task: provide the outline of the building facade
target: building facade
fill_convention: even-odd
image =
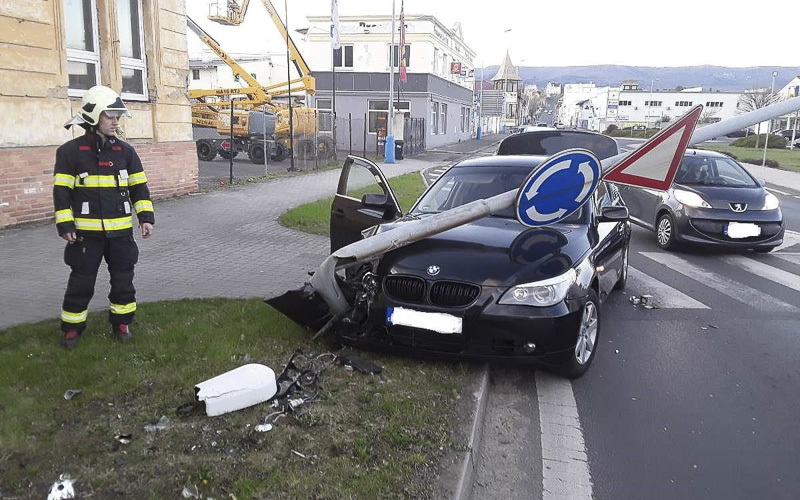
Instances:
[[[409,119],[425,120],[425,143],[429,148],[469,139],[473,131],[472,110],[473,61],[475,54],[465,42],[459,25],[447,28],[433,16],[405,15],[405,48],[400,50],[400,19],[396,18],[396,31],[392,45],[391,16],[339,16],[341,49],[333,51],[331,47],[331,16],[309,16],[304,56],[316,79],[316,94],[309,97],[309,104],[325,114],[333,114],[334,67],[335,67],[337,143],[339,148],[362,149],[366,143],[369,150],[388,127],[390,64],[394,65],[395,112]],[[408,82],[400,82],[399,74],[401,51],[405,60]],[[395,126],[393,132],[396,140],[406,140]]]
[[[522,80],[512,62],[508,51],[496,74],[491,80],[494,89],[502,92],[503,100],[503,112],[501,120],[501,125],[507,128],[520,124],[520,106],[521,100]]]
[[[134,145],[142,158],[153,198],[162,198],[197,191],[197,159],[191,131],[191,116],[186,87],[188,68],[184,4],[182,0],[56,0],[40,2],[22,2],[15,0],[0,0],[0,38],[3,56],[0,60],[0,215],[0,228],[49,218],[53,215],[52,192],[55,151],[59,145],[84,132],[80,127],[66,129],[62,126],[77,113],[83,93],[95,84],[107,85],[121,94],[133,117],[121,119],[125,139]]]
[[[189,63],[188,90],[224,88],[236,88],[242,85],[234,79],[232,69],[221,59],[215,56],[209,51],[205,51],[196,55],[190,54]],[[270,53],[263,55],[244,55],[230,54],[241,66],[263,86],[267,86],[287,81],[286,52],[281,53]]]

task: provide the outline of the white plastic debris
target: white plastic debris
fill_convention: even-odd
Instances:
[[[272,430],[273,428],[272,424],[260,424],[255,427],[256,432],[268,432]]]
[[[61,474],[58,481],[54,483],[48,495],[47,500],[58,500],[75,499],[75,493],[73,485],[74,481],[71,478],[69,474]]]
[[[171,422],[168,417],[162,416],[156,424],[146,425],[144,428],[145,431],[149,433],[166,430],[171,427]]]
[[[70,400],[82,392],[81,390],[67,389],[64,394],[64,399],[66,400]]]
[[[245,408],[268,400],[276,394],[277,390],[275,373],[271,368],[260,364],[247,364],[195,385],[195,400],[205,402],[207,416],[215,416]]]
[[[197,487],[193,485],[190,487],[184,487],[181,494],[182,498],[186,499],[195,498],[201,498]]]

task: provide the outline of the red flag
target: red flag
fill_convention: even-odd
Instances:
[[[400,82],[406,83],[407,79],[405,57],[405,33],[404,10],[404,2],[401,0],[400,25],[400,45],[399,49],[400,65],[400,74],[399,78]]]

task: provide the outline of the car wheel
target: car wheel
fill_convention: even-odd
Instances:
[[[208,141],[200,140],[196,144],[197,155],[200,160],[205,161],[211,161],[216,157],[217,153],[214,146]]]
[[[668,250],[674,249],[676,247],[675,236],[675,225],[673,217],[669,213],[665,213],[659,217],[656,227],[656,233],[658,245],[663,249]]]
[[[620,275],[617,282],[614,287],[617,290],[622,290],[625,288],[628,275],[629,257],[629,247],[630,246],[626,245],[623,251],[623,260]]]
[[[595,291],[590,288],[588,297],[583,307],[579,324],[578,325],[578,333],[576,345],[574,350],[568,361],[564,365],[562,371],[565,376],[571,379],[575,379],[581,376],[587,371],[595,356],[600,329],[599,299]]]

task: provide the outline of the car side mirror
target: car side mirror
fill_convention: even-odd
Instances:
[[[766,182],[765,179],[760,179],[762,178],[758,179],[757,178],[757,182],[759,186],[764,187],[766,186]]]
[[[598,222],[621,222],[626,221],[629,217],[629,213],[627,207],[621,206],[608,206],[600,208],[602,209],[598,218]]]
[[[364,195],[361,200],[361,204],[366,207],[373,208],[383,208],[387,205],[388,199],[386,194],[369,193]]]

